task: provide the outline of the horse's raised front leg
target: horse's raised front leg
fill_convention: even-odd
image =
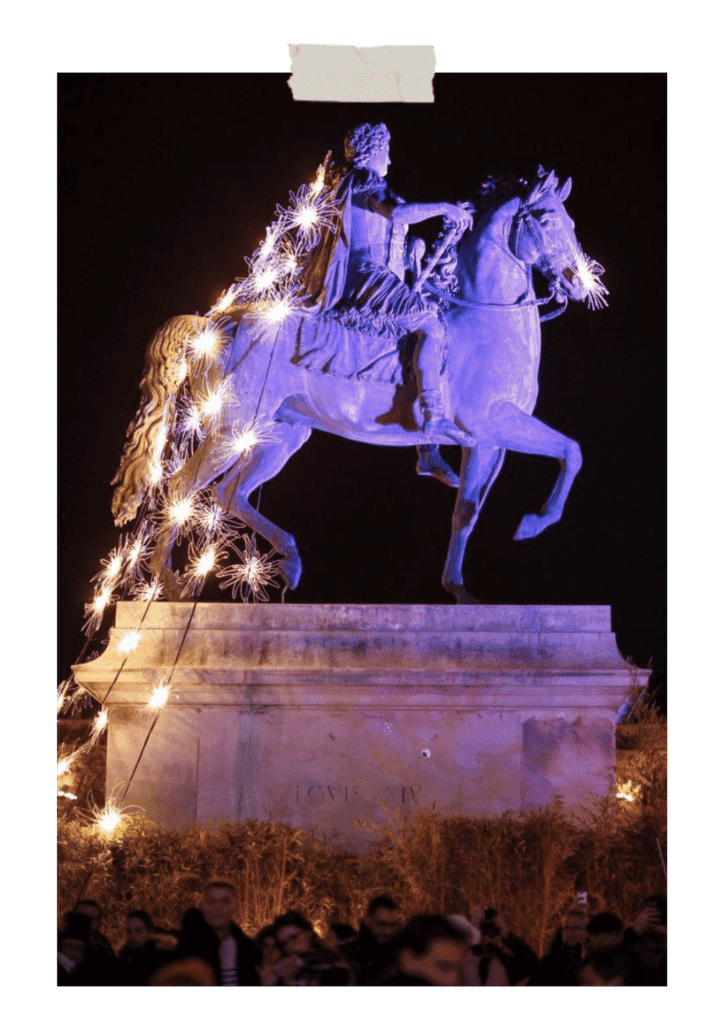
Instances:
[[[526,413],[511,403],[503,403],[492,411],[492,423],[495,439],[510,450],[556,458],[560,463],[561,469],[550,495],[539,513],[524,516],[515,535],[516,540],[527,539],[538,535],[546,528],[560,519],[574,479],[583,464],[579,445],[571,439],[549,427],[536,418]]]
[[[505,449],[480,445],[476,449],[463,449],[459,488],[453,513],[451,537],[442,580],[444,589],[453,594],[459,603],[479,603],[464,587],[462,567],[467,541],[476,523],[483,504],[502,466],[505,454]]]
[[[242,521],[247,527],[263,536],[282,557],[280,572],[289,589],[296,589],[301,575],[302,565],[295,539],[291,534],[283,530],[253,507],[248,499],[257,487],[276,476],[288,460],[309,438],[311,431],[308,427],[279,424],[276,431],[280,438],[280,443],[259,445],[254,451],[250,460],[239,470],[232,469],[216,487],[216,499],[220,506]]]

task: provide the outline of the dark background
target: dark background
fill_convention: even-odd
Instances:
[[[552,461],[509,453],[468,547],[465,582],[487,604],[610,604],[620,650],[642,666],[652,658],[656,683],[664,693],[666,600],[666,357],[666,76],[662,74],[437,74],[434,105],[295,104],[284,74],[64,74],[59,76],[59,174],[58,673],[62,679],[82,648],[83,604],[92,598],[91,578],[119,538],[110,514],[111,479],[119,463],[127,425],[137,409],[145,346],[156,328],[171,315],[206,311],[238,275],[289,192],[310,181],[329,148],[339,158],[345,130],[362,121],[386,121],[392,135],[390,186],[408,201],[470,198],[488,173],[509,171],[531,178],[540,164],[574,180],[568,204],[583,249],[605,265],[610,307],[597,313],[573,304],[562,318],[544,325],[538,418],[580,442],[584,460],[561,522],[530,543],[511,540],[523,513],[539,510],[559,468]],[[455,492],[415,473],[415,450],[367,446],[317,432],[261,495],[261,511],[296,536],[304,563],[303,581],[287,601],[317,603],[447,603],[440,582]],[[229,599],[209,581],[202,600]]]

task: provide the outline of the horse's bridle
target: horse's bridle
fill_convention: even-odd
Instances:
[[[533,300],[523,300],[508,304],[482,303],[463,299],[439,290],[430,284],[429,279],[425,282],[425,289],[454,304],[476,309],[516,310],[541,306],[555,300],[560,301],[558,296],[562,295],[563,300],[560,308],[540,317],[541,323],[559,316],[567,309],[568,297],[558,284],[561,274],[556,268],[558,264],[565,262],[568,266],[568,254],[564,251],[551,255],[545,254],[543,233],[536,219],[532,215],[532,211],[537,207],[538,202],[529,205],[522,203],[512,220],[509,238],[508,249],[494,242],[508,257],[525,264],[521,254],[521,242],[523,231],[528,230],[541,256],[538,262],[543,264],[541,271],[550,280],[550,290],[547,296]],[[528,269],[529,287],[533,287]]]

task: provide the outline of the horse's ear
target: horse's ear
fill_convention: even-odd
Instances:
[[[554,191],[558,186],[558,179],[554,170],[551,170],[543,183],[542,188],[543,192],[545,193]]]
[[[566,181],[560,188],[558,192],[558,196],[561,202],[565,202],[569,196],[571,191],[572,185],[572,180],[570,176]]]

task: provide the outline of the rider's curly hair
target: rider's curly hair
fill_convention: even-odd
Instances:
[[[368,123],[363,123],[349,130],[344,141],[344,154],[346,163],[350,166],[356,168],[365,166],[368,160],[382,150],[390,142],[390,134],[385,124],[381,123],[374,126]]]

